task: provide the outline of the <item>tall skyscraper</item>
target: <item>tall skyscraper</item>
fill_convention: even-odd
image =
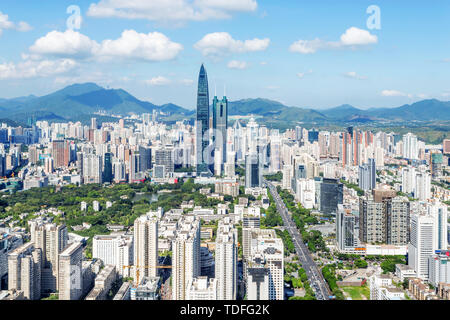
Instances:
[[[243,256],[244,260],[249,258],[250,254],[251,246],[251,231],[260,229],[260,211],[252,210],[247,212],[243,216],[243,221],[242,230],[243,234],[242,238]]]
[[[163,165],[165,169],[165,173],[175,172],[174,171],[174,150],[172,146],[165,146],[167,147],[162,147],[158,149],[155,149],[155,165]]]
[[[112,153],[107,152],[104,156],[104,162],[103,177],[103,181],[111,183],[113,178],[112,165]]]
[[[91,118],[91,129],[95,130],[98,129],[97,123],[97,119],[95,118]]]
[[[68,246],[68,231],[66,226],[43,222],[38,220],[39,221],[31,221],[30,225],[31,241],[34,243],[35,247],[42,250],[42,283],[41,283],[43,292],[49,291],[54,293],[57,289],[58,283],[59,254]]]
[[[336,237],[338,245],[339,250],[353,249],[357,245],[358,241],[358,236],[355,232],[356,220],[356,216],[350,213],[345,211],[342,205],[340,204],[338,212],[336,216]]]
[[[22,291],[24,298],[31,300],[39,300],[41,296],[41,280],[42,258],[42,253],[41,249],[35,247],[34,242],[29,242],[17,248],[8,255],[8,289]]]
[[[222,153],[222,163],[226,163],[227,159],[226,149],[227,141],[228,117],[228,101],[225,95],[220,102],[215,95],[213,102],[213,125],[214,133],[213,131],[215,149]]]
[[[375,189],[376,183],[376,174],[375,159],[369,157],[368,162],[368,163],[361,166],[359,166],[359,186],[362,190],[367,191]]]
[[[83,171],[83,179],[85,184],[94,183],[102,183],[103,174],[102,173],[102,156],[93,154],[84,154],[83,159],[82,165]]]
[[[404,245],[408,244],[410,236],[410,203],[406,199],[398,198],[386,198],[380,201],[370,196],[360,198],[359,230],[360,236],[360,240],[365,243],[380,243],[394,245]]]
[[[130,273],[130,266],[133,265],[133,235],[115,234],[113,235],[97,235],[93,237],[92,254],[93,258],[100,259],[104,265],[115,265],[118,273],[124,276],[128,276]]]
[[[338,205],[343,203],[343,184],[338,181],[340,180],[335,179],[323,178],[320,184],[320,211],[327,214],[336,213],[338,209]]]
[[[435,237],[434,242],[434,247],[438,250],[447,250],[448,244],[448,229],[447,225],[448,217],[448,206],[438,201],[428,204],[428,213],[433,216],[434,220],[434,233]]]
[[[418,159],[418,143],[417,136],[411,133],[409,133],[403,136],[403,157],[407,159],[415,160]]]
[[[416,271],[417,277],[427,280],[429,276],[429,262],[428,260],[431,255],[435,253],[436,248],[434,244],[434,239],[436,236],[434,232],[434,219],[432,215],[413,214],[411,218],[411,241],[408,246],[408,265]]]
[[[184,218],[179,224],[179,230],[175,238],[172,242],[172,300],[185,300],[188,289],[188,285],[192,280],[200,275],[200,219],[197,217],[190,216]]]
[[[58,278],[59,300],[79,300],[83,292],[82,270],[83,250],[82,244],[79,242],[74,242],[63,251],[59,256],[59,265],[58,270],[59,274]]]
[[[205,150],[207,149],[209,142],[209,137],[205,135],[209,129],[209,120],[210,116],[209,107],[209,99],[208,80],[206,71],[203,64],[201,65],[198,82],[197,103],[197,117],[196,138],[197,172],[199,173],[208,171],[209,160]]]
[[[271,229],[258,229],[251,232],[251,253],[249,258],[245,264],[245,271],[247,282],[247,290],[251,290],[253,286],[252,282],[256,281],[247,271],[252,270],[254,276],[255,274],[253,269],[256,268],[268,269],[268,285],[262,286],[268,288],[268,295],[267,292],[259,294],[260,298],[261,299],[268,296],[269,300],[284,300],[284,246],[282,240],[276,236],[275,230]],[[259,295],[258,294],[252,293],[247,295],[254,297]]]
[[[259,155],[258,153],[251,153],[246,155],[245,160],[246,171],[245,174],[245,187],[248,188],[261,187],[262,183],[262,167]]]
[[[66,141],[62,140],[56,140],[52,142],[52,156],[54,160],[54,166],[57,168],[65,166],[66,168],[69,164],[70,158],[69,146]]]
[[[237,241],[238,239],[237,230],[229,218],[226,218],[222,221],[220,221],[218,226],[216,243],[215,248],[215,277],[218,281],[217,286],[217,300],[236,300],[237,294]]]
[[[135,283],[138,285],[143,277],[156,277],[158,274],[158,269],[156,268],[158,265],[158,220],[156,216],[144,215],[135,220],[134,227],[134,263],[136,270]]]

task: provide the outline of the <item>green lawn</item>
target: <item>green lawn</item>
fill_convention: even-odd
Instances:
[[[366,297],[367,300],[370,300],[370,291],[367,285],[359,287],[347,286],[349,287],[341,287],[340,289],[347,293],[352,299],[353,300],[363,300],[363,296]]]

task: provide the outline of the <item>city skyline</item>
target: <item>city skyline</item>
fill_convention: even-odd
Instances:
[[[345,1],[336,6],[328,1],[311,4],[306,1],[286,2],[279,8],[264,0],[249,0],[231,3],[227,6],[213,2],[192,3],[188,1],[172,1],[152,7],[141,2],[142,13],[126,6],[115,7],[114,2],[86,0],[74,4],[68,1],[48,1],[44,7],[29,3],[27,11],[21,10],[21,3],[6,1],[2,11],[1,38],[2,45],[0,66],[2,73],[0,97],[9,98],[31,94],[42,95],[61,88],[68,84],[92,81],[113,88],[124,88],[141,99],[161,104],[171,102],[193,110],[195,99],[191,92],[195,85],[194,74],[198,64],[205,62],[220,92],[225,85],[232,100],[261,97],[276,100],[288,105],[321,109],[346,104],[362,108],[377,107],[392,107],[428,98],[448,100],[450,90],[445,70],[449,68],[450,51],[448,42],[437,37],[438,31],[448,29],[450,6],[444,1],[437,1],[432,8],[417,1],[413,7],[405,1],[372,3],[368,1],[355,2]],[[370,15],[367,10],[371,4],[380,8],[380,28],[368,29]],[[81,16],[81,28],[77,30],[76,9],[66,10],[73,4],[79,7]],[[289,32],[276,24],[276,20],[283,21]],[[321,9],[325,4],[334,9],[329,11]],[[420,25],[414,21],[433,21]],[[169,102],[166,98],[170,91],[173,97]],[[73,27],[73,31],[67,31],[67,23]],[[320,94],[325,89],[328,95]],[[164,15],[165,10],[172,14]]]
[[[273,316],[287,312],[286,306],[303,309],[311,301],[409,301],[450,301],[450,100],[449,80],[450,42],[444,30],[450,29],[450,3],[438,0],[431,6],[422,1],[370,1],[170,0],[50,0],[41,2],[4,0],[0,9],[0,151],[0,301],[25,300],[156,301],[176,301],[168,307],[156,305],[170,319],[182,316]]]

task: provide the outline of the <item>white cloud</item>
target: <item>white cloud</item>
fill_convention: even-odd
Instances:
[[[243,61],[231,60],[227,65],[228,68],[233,69],[238,69],[243,70],[241,69],[246,69],[248,66],[247,62]]]
[[[280,88],[279,86],[273,85],[269,85],[265,87],[265,89],[272,90],[276,90]]]
[[[9,20],[9,15],[5,14],[0,11],[0,35],[2,34],[3,30],[16,30],[22,32],[30,31],[32,29],[30,25],[27,23],[23,21],[21,21],[17,23],[15,23]]]
[[[23,79],[43,77],[47,77],[51,76],[65,73],[73,69],[77,64],[74,60],[70,59],[59,59],[57,60],[41,60],[43,61],[26,60],[22,62],[16,64],[11,62],[9,63],[0,64],[0,79]]]
[[[158,76],[148,80],[145,80],[145,83],[152,86],[162,86],[170,84],[171,81],[169,79],[162,76]]]
[[[315,53],[317,50],[322,48],[326,46],[326,43],[321,40],[317,38],[313,40],[299,40],[290,45],[290,51],[292,52],[296,52],[304,54],[308,54]]]
[[[395,90],[383,90],[381,93],[382,96],[390,97],[401,96],[406,96],[406,94],[402,92]]]
[[[345,77],[359,80],[366,80],[367,78],[366,76],[362,76],[353,71],[349,71],[351,72],[347,72],[343,74]]]
[[[152,21],[174,21],[178,23],[185,21],[202,21],[212,19],[226,19],[231,17],[232,13],[237,12],[251,12],[257,10],[257,4],[256,0],[197,0],[193,1],[189,0],[166,0],[162,1],[146,0],[136,0],[132,1],[126,0],[102,0],[97,3],[91,4],[87,13],[88,16],[104,18],[107,17],[113,17],[131,19],[146,19]]]
[[[311,40],[299,40],[292,43],[289,49],[291,52],[295,52],[303,54],[312,54],[316,52],[321,49],[349,48],[356,48],[357,46],[361,46],[378,43],[378,39],[376,35],[372,35],[366,30],[360,29],[355,27],[351,27],[345,31],[346,32],[340,36],[340,41],[325,41],[318,38]]]
[[[201,40],[194,44],[194,48],[198,50],[205,56],[211,56],[216,57],[226,55],[232,53],[240,53],[262,51],[266,50],[270,43],[270,39],[267,38],[263,39],[254,38],[254,39],[242,41],[233,39],[229,33],[225,32],[217,32],[205,35]]]
[[[374,44],[378,42],[378,39],[376,35],[372,35],[369,31],[361,29],[354,27],[350,27],[352,28],[347,29],[345,33],[340,37],[342,45],[352,46],[355,45],[363,45]]]
[[[100,48],[100,46],[97,42],[82,34],[76,31],[70,30],[66,30],[65,32],[51,31],[44,36],[36,40],[34,44],[29,49],[32,53],[42,55],[67,56],[76,57],[86,57],[94,55]]]
[[[259,65],[266,65],[269,63],[265,61],[263,61],[259,63],[261,64]]]
[[[303,79],[305,75],[313,73],[312,72],[312,70],[310,70],[306,72],[300,72],[296,74],[298,78],[302,79],[302,77]]]
[[[422,94],[418,94],[417,97],[421,99],[427,99],[428,97],[428,95],[426,94],[420,93]]]
[[[413,97],[411,96],[413,95],[409,94],[396,90],[383,90],[381,93],[382,96],[389,97]]]
[[[172,41],[162,33],[156,32],[146,34],[137,32],[133,30],[124,30],[119,38],[114,40],[106,39],[100,44],[86,36],[76,31],[70,30],[66,30],[65,32],[53,31],[38,39],[30,48],[30,52],[40,55],[47,55],[68,57],[75,58],[96,58],[102,60],[114,57],[128,59],[137,59],[149,61],[161,61],[174,59],[183,49],[182,45]]]
[[[27,22],[21,21],[17,24],[16,29],[18,31],[23,32],[27,32],[32,30],[33,29]]]
[[[99,54],[101,56],[126,58],[147,60],[150,61],[159,61],[172,60],[183,50],[183,46],[181,44],[173,42],[166,36],[162,33],[156,32],[146,34],[137,32],[133,30],[125,30],[119,39],[115,40],[103,40]]]
[[[183,85],[190,86],[195,82],[191,79],[183,79],[180,81]]]

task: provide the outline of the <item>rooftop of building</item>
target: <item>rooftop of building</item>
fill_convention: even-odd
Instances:
[[[82,247],[82,244],[79,242],[75,242],[71,244],[60,254],[60,256],[65,257],[69,257],[77,250],[81,247]]]
[[[156,292],[158,289],[160,281],[160,278],[158,277],[143,277],[140,282],[140,284],[135,288],[138,290]]]

